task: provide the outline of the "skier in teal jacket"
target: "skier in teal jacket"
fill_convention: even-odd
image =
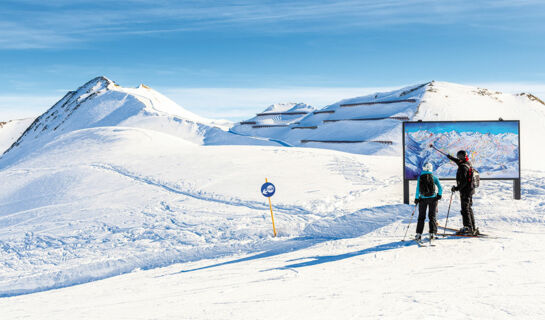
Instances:
[[[419,214],[415,239],[419,241],[423,232],[426,215],[426,210],[428,209],[430,239],[435,239],[437,236],[437,229],[436,212],[438,200],[440,200],[442,196],[442,187],[438,178],[433,175],[433,165],[430,163],[426,163],[417,181],[417,185],[415,197],[415,204],[419,204]],[[437,186],[437,193],[435,190],[435,186]]]

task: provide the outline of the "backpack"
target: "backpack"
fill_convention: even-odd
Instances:
[[[420,176],[420,183],[419,188],[420,194],[424,196],[425,197],[430,197],[434,195],[435,193],[435,186],[434,184],[433,175],[428,173]]]
[[[478,170],[472,167],[470,164],[467,163],[463,164],[468,167],[468,178],[470,185],[471,190],[475,190],[474,189],[479,187],[480,183],[480,176]]]

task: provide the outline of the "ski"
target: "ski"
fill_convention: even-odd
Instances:
[[[476,235],[466,234],[454,234],[459,236],[476,237],[481,236],[485,237],[489,236],[487,234],[483,234],[479,232],[480,233]],[[455,232],[455,233],[459,231],[458,229],[450,228],[446,228],[442,226],[438,225],[438,228],[442,228],[442,229],[450,231]],[[448,235],[454,235],[452,234],[445,234]],[[478,228],[477,229],[478,231]]]
[[[485,234],[472,235],[468,234],[449,234],[451,233],[444,235],[446,236],[462,237],[473,238],[485,238],[489,236]]]
[[[419,247],[426,247],[428,246],[421,241],[423,240],[419,240],[413,239],[414,243],[415,241]]]

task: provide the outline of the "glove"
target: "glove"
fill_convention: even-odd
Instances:
[[[419,200],[418,198],[415,198],[414,201],[415,204],[418,204]]]
[[[452,192],[454,192],[458,191],[458,187],[457,186],[453,186],[451,189]]]
[[[440,200],[442,197],[442,196],[438,194],[436,197],[436,200]]]

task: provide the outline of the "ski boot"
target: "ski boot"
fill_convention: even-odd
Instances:
[[[417,241],[421,241],[422,239],[421,238],[421,234],[419,233],[417,233],[414,240]]]
[[[437,234],[435,233],[430,233],[430,240],[434,240],[437,239]]]
[[[464,226],[464,227],[460,229],[460,230],[456,232],[456,234],[461,235],[473,234],[473,233],[470,227],[466,226]]]

